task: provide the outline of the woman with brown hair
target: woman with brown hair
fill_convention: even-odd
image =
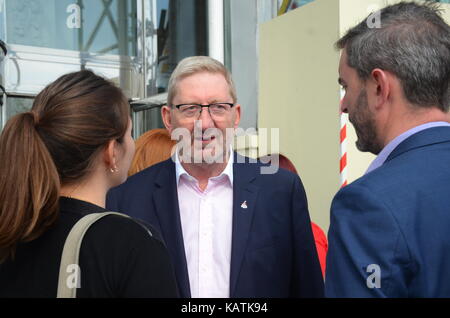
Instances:
[[[121,90],[108,81],[89,71],[81,71],[62,76],[43,90],[36,98],[31,111],[17,115],[9,120],[0,137],[0,289],[0,297],[53,297],[57,295],[59,269],[64,244],[73,226],[85,216],[94,213],[104,212],[106,194],[109,189],[125,181],[134,152],[134,142],[131,136],[131,125],[128,102]],[[153,235],[154,231],[129,218],[115,215],[109,215],[94,223],[83,238],[79,258],[79,269],[76,290],[77,297],[176,297],[177,293],[175,282],[167,251],[163,243]]]
[[[171,137],[167,129],[152,129],[140,136],[136,141],[136,151],[129,172],[129,176],[130,176],[155,164],[167,160],[171,156],[172,150],[176,143],[176,141],[171,139]]]

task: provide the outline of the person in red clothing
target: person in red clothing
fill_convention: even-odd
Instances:
[[[327,238],[323,230],[315,223],[311,222],[313,234],[315,241],[316,247],[321,268],[323,276],[325,277],[326,263],[326,257],[328,249],[328,243]],[[279,167],[285,169],[294,173],[298,175],[298,173],[293,163],[285,156],[281,154],[278,154],[279,158]],[[269,159],[266,158],[271,158],[275,155],[273,154],[264,157],[267,159],[263,162],[267,162]]]
[[[326,257],[328,249],[328,243],[327,238],[324,232],[318,225],[313,222],[311,222],[313,234],[315,241],[317,251],[320,264],[323,276],[325,277],[326,263]]]

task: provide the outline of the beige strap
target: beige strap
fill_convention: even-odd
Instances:
[[[64,245],[60,266],[57,293],[57,298],[76,298],[76,292],[80,285],[80,281],[79,258],[79,254],[83,238],[90,226],[103,217],[111,214],[127,217],[130,217],[124,214],[113,212],[105,212],[101,213],[95,213],[89,214],[80,219],[73,227],[69,233]]]

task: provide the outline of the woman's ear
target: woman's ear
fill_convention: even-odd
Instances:
[[[115,140],[110,140],[104,149],[103,158],[106,168],[112,171],[112,170],[117,169],[116,163],[117,157],[117,141]]]

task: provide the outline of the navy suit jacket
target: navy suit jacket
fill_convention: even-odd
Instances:
[[[424,130],[409,137],[397,146],[383,165],[362,177],[339,191],[332,203],[326,278],[326,296],[333,297],[450,297],[450,240],[448,236],[450,231],[450,127],[436,127]]]
[[[233,200],[232,249],[230,273],[230,297],[323,297],[323,280],[312,233],[305,192],[299,177],[281,168],[276,174],[268,175],[260,173],[260,163],[240,163],[243,157],[237,158],[236,152],[233,170]],[[175,164],[170,159],[151,167],[131,177],[122,185],[109,191],[107,202],[107,209],[115,211],[119,211],[148,222],[160,231],[169,251],[175,270],[181,297],[190,297],[190,288],[180,218],[176,183]],[[247,209],[243,209],[241,205],[246,200]]]

